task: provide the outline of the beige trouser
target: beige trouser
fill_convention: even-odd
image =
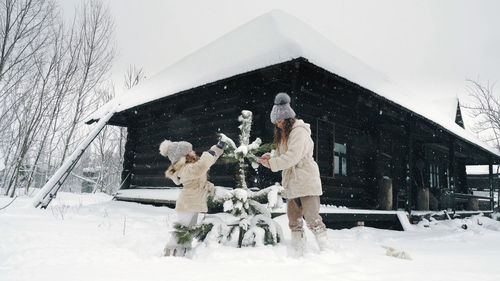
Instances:
[[[322,220],[321,216],[319,214],[320,200],[319,196],[307,196],[303,197],[295,198],[291,199],[287,199],[287,214],[289,221],[289,228],[293,231],[303,231],[303,221],[302,217],[304,217],[308,227],[314,234],[318,234],[326,231],[326,227]]]

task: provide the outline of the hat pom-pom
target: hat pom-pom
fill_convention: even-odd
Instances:
[[[160,145],[159,150],[161,155],[165,157],[169,156],[168,155],[168,148],[171,143],[172,142],[168,140],[164,140]]]
[[[289,95],[283,92],[282,93],[278,93],[275,98],[274,104],[279,105],[281,105],[290,103],[291,100]]]

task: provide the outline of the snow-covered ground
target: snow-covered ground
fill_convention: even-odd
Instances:
[[[240,249],[217,245],[199,245],[190,258],[162,257],[162,250],[176,217],[175,211],[169,208],[114,201],[111,197],[103,194],[80,194],[60,193],[46,210],[32,208],[29,198],[18,197],[9,208],[0,211],[0,280],[66,280],[232,280],[408,280],[500,280],[500,268],[497,263],[500,252],[500,222],[479,216],[461,220],[424,222],[405,232],[383,230],[365,227],[341,230],[328,230],[332,249],[322,253],[317,249],[311,233],[307,232],[308,250],[303,258],[288,257],[287,249],[290,239],[286,216],[276,218],[283,228],[285,239],[283,245]],[[407,253],[412,259],[401,259],[386,255],[385,245]],[[0,196],[0,208],[10,202],[10,198]]]

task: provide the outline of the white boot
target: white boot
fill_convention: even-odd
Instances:
[[[177,236],[176,238],[175,233],[172,233],[170,238],[164,249],[164,256],[172,256],[181,257],[185,256],[187,252],[191,249],[191,242],[190,242],[183,244],[179,244],[178,241]]]
[[[174,247],[170,247],[166,246],[164,250],[164,256],[171,256],[180,257],[184,257],[190,249],[191,248],[180,246]]]
[[[315,234],[315,237],[319,247],[320,251],[324,251],[331,248],[328,242],[328,235],[326,230],[323,231]]]
[[[173,255],[173,249],[168,247],[167,245],[166,247],[165,247],[163,252],[164,256],[169,256]]]
[[[187,249],[188,248],[184,247],[180,246],[182,247],[178,247],[175,249],[174,250],[173,256],[180,257],[184,257],[186,255]]]
[[[303,231],[292,231],[291,234],[291,256],[294,257],[302,257],[304,252],[305,246],[305,236]]]

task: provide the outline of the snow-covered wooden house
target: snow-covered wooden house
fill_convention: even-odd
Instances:
[[[237,134],[238,116],[243,109],[254,112],[252,135],[260,137],[266,142],[272,142],[272,126],[269,116],[275,94],[279,92],[288,92],[292,98],[292,105],[298,117],[311,124],[316,147],[315,157],[320,167],[324,192],[322,203],[365,209],[441,209],[454,208],[455,193],[470,197],[466,179],[465,165],[489,165],[500,162],[500,153],[477,139],[464,129],[458,99],[436,101],[422,100],[391,82],[384,76],[341,49],[314,30],[297,19],[280,11],[273,11],[257,18],[232,31],[186,57],[109,103],[91,117],[88,123],[95,122],[111,108],[118,108],[108,124],[128,127],[128,134],[123,171],[123,189],[132,190],[172,187],[173,183],[163,177],[170,162],[158,154],[158,146],[163,139],[190,141],[199,152],[217,142],[216,132],[223,132],[234,138]],[[211,169],[211,181],[217,185],[234,186],[234,168],[221,162]],[[262,187],[280,179],[278,175],[261,168],[257,176]],[[158,203],[162,201],[149,198],[143,201]]]

